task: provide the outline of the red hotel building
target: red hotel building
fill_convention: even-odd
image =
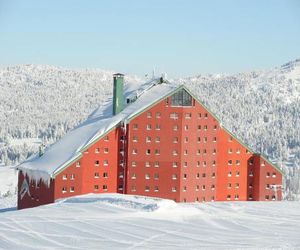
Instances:
[[[18,209],[33,207],[54,202],[58,199],[88,193],[119,193],[140,195],[172,199],[178,202],[230,201],[269,201],[282,199],[282,171],[261,155],[255,153],[222,126],[219,120],[184,86],[176,86],[166,81],[162,78],[154,79],[143,85],[137,90],[129,90],[123,94],[123,74],[114,74],[114,91],[113,102],[100,108],[91,115],[87,120],[71,131],[67,135],[44,152],[30,158],[18,166],[19,173],[18,186]]]

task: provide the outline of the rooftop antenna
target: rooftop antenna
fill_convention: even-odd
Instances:
[[[153,67],[152,75],[152,79],[155,79],[155,67]]]

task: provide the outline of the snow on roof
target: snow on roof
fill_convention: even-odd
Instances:
[[[84,122],[67,133],[63,138],[47,148],[42,156],[34,155],[16,167],[21,170],[31,178],[31,179],[36,180],[42,179],[45,183],[50,183],[50,178],[55,176],[60,170],[75,160],[81,157],[83,151],[87,145],[89,145],[118,125],[119,123],[128,121],[143,110],[164,97],[170,94],[178,88],[178,86],[168,83],[159,84],[159,79],[153,79],[139,87],[143,90],[147,89],[136,101],[130,104],[121,112],[113,117],[112,110],[112,104],[111,100],[95,111]],[[132,87],[129,86],[126,90],[125,97],[133,93]],[[152,84],[153,88],[149,88]]]

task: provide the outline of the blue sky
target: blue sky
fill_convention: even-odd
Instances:
[[[239,1],[223,0],[198,1],[186,0],[104,0],[100,1],[84,0],[35,0],[0,0],[0,66],[20,64],[48,64],[73,68],[93,68],[110,69],[130,74],[143,75],[152,71],[154,66],[158,72],[163,71],[174,77],[208,73],[229,73],[270,68],[300,57],[300,0],[264,0]]]

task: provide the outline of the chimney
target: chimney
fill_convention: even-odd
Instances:
[[[113,75],[113,115],[115,115],[122,111],[123,110],[124,100],[123,91],[124,79],[124,75],[120,73],[117,73]]]

